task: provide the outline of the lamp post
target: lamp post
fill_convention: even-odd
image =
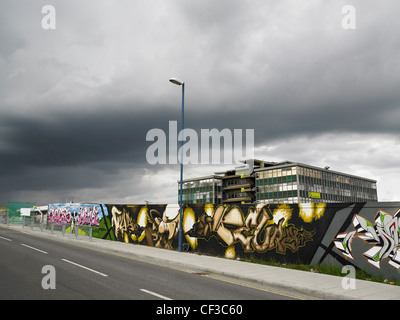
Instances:
[[[182,252],[183,234],[183,205],[182,201],[183,195],[183,139],[181,139],[181,149],[180,170],[180,224],[178,236],[178,248],[179,252]],[[172,78],[168,80],[170,81],[170,82],[177,85],[182,86],[182,109],[181,132],[183,135],[184,125],[184,93],[185,83],[181,80],[177,78]]]

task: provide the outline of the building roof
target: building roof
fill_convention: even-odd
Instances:
[[[249,163],[250,161],[254,161],[254,172],[258,172],[287,167],[297,166],[329,172],[334,174],[361,179],[372,182],[376,183],[377,181],[373,179],[363,177],[345,173],[343,172],[331,170],[327,167],[323,168],[298,162],[289,161],[287,160],[280,162],[274,162],[266,161],[255,159],[248,159],[249,160],[240,161],[245,164]],[[221,172],[216,172],[212,175],[184,179],[183,182],[195,181],[209,179],[228,179],[233,178],[237,176],[236,172],[235,174],[236,169],[232,169]]]
[[[222,176],[216,175],[210,175],[208,176],[196,177],[185,179],[184,178],[183,183],[187,182],[203,180],[208,179],[222,179]],[[179,183],[180,183],[180,180],[176,181]]]

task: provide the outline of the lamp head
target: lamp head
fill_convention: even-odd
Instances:
[[[170,78],[169,81],[174,84],[179,85],[183,85],[184,82],[181,80],[175,77],[176,78]]]

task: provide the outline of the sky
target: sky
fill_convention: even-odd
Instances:
[[[202,129],[254,130],[254,157],[268,161],[295,161],[377,180],[379,201],[400,201],[400,125],[400,22],[398,15],[400,4],[399,0],[221,0],[217,1],[157,0],[44,0],[0,0],[0,207],[10,201],[27,201],[42,204],[70,201],[110,203],[177,203],[179,165],[172,163],[150,165],[145,153],[154,142],[145,140],[147,133],[154,128],[162,129],[169,141],[169,121],[176,121],[180,128],[181,106],[181,88],[167,81],[173,76],[185,80],[185,126],[200,134]],[[233,163],[189,165],[184,166],[184,178],[203,176],[235,167]],[[55,16],[41,9],[48,5],[55,9]],[[354,11],[345,10],[349,5]]]

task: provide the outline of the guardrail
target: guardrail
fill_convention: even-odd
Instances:
[[[9,217],[7,212],[0,212],[0,224],[5,224],[7,225],[9,221]]]
[[[57,232],[62,233],[62,236],[71,235],[77,238],[75,239],[88,237],[89,241],[92,241],[93,227],[90,225],[80,225],[73,222],[69,223],[58,224],[52,223],[47,223],[46,219],[43,219],[39,216],[23,216],[22,219],[22,229],[29,228],[32,230],[40,230],[40,232],[49,232],[53,234]],[[0,224],[9,224],[10,222],[7,214],[0,214]]]

